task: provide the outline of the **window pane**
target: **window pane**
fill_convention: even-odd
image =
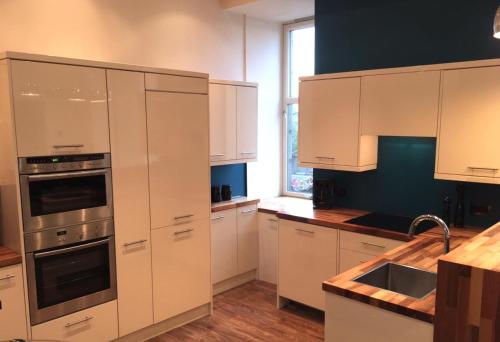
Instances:
[[[298,91],[299,77],[313,75],[314,73],[314,62],[315,40],[315,28],[313,27],[292,30],[289,37],[290,41],[289,72],[289,83],[288,96],[293,98],[298,96]]]
[[[312,169],[308,168],[303,168],[298,166],[298,104],[293,104],[288,106],[287,111],[287,187],[287,191],[308,194],[312,193]]]

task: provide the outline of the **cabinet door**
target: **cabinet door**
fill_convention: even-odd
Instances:
[[[258,89],[254,87],[237,86],[237,159],[257,159],[257,150],[258,110]]]
[[[169,318],[210,302],[211,289],[210,278],[210,244],[209,223],[206,219],[171,227],[163,228],[152,231],[153,288],[154,310],[154,321],[157,323]]]
[[[260,213],[258,214],[259,236],[259,279],[273,284],[277,284],[277,263],[278,241],[278,229],[279,221],[275,215]]]
[[[238,271],[238,245],[237,226],[236,209],[232,209],[213,213],[211,221],[211,236],[212,246],[211,250],[212,260],[212,283],[215,284],[224,280],[226,280],[237,275]]]
[[[1,324],[0,335],[0,340],[10,340],[16,338],[27,339],[27,330],[25,306],[24,294],[23,287],[22,268],[21,264],[5,267],[0,269],[0,320]]]
[[[360,97],[360,78],[345,78],[341,79],[335,79],[300,82],[299,109],[299,160],[303,163],[325,164],[349,166],[358,166],[359,133],[360,125],[359,109]]]
[[[152,289],[149,210],[147,143],[147,136],[145,102],[144,74],[136,72],[108,70],[107,75],[109,98],[110,134],[113,180],[114,213],[117,254],[116,262],[117,268],[118,303],[120,336],[126,335],[132,332],[153,324]]]
[[[251,205],[238,208],[237,222],[238,236],[238,273],[241,274],[258,268],[258,258],[259,252],[257,206],[255,205]]]
[[[74,342],[102,341],[110,341],[116,339],[118,335],[117,306],[116,301],[112,301],[53,320],[31,327],[33,340],[69,341]]]
[[[375,256],[354,251],[342,249],[340,249],[339,258],[339,273],[342,273],[350,269],[360,265],[374,258]]]
[[[419,72],[368,76],[361,78],[361,102],[362,134],[383,136],[437,137],[437,133],[439,98],[440,71]]]
[[[437,173],[452,175],[476,176],[478,180],[482,177],[496,178],[500,177],[500,154],[498,150],[500,143],[500,135],[498,131],[500,124],[500,67],[487,67],[483,68],[477,68],[443,71],[442,97],[439,138],[438,143]]]
[[[64,65],[23,61],[12,61],[12,72],[16,128],[18,152],[20,157],[75,153],[98,153],[109,152],[109,137],[105,71],[101,69],[86,67]]]
[[[337,253],[338,233],[337,229],[327,228],[284,220],[280,220],[279,232],[278,283],[278,295],[288,298],[324,311],[325,304],[322,283],[326,280],[337,274]]]
[[[209,88],[210,110],[210,160],[214,162],[219,161],[232,160],[236,159],[236,86],[217,84],[210,84]]]
[[[209,150],[209,144],[208,95],[197,94],[155,92],[146,92],[147,104],[150,192],[151,220],[152,229],[168,226],[202,218],[209,218],[210,209]]]

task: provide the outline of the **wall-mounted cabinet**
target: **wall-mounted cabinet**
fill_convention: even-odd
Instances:
[[[210,107],[210,159],[212,165],[218,165],[250,162],[257,160],[258,100],[258,89],[256,83],[220,81],[212,80],[209,85]]]
[[[360,77],[301,81],[300,85],[299,104],[300,111],[299,120],[299,157],[300,165],[304,167],[322,168],[349,171],[365,171],[377,168],[377,151],[378,141],[376,136],[361,135],[360,104],[360,93],[361,81]]]
[[[109,142],[108,113],[105,70],[97,68],[15,60],[11,62],[12,66],[12,80],[18,153],[18,157],[41,156],[64,154],[101,153],[110,151]]]
[[[435,178],[442,179],[500,184],[500,135],[498,131],[500,124],[500,66],[491,67],[449,70],[443,71],[441,112],[440,116]]]
[[[440,71],[422,71],[420,72],[413,72],[365,76],[361,77],[361,135],[390,136],[431,137],[437,137],[437,122],[439,103]]]

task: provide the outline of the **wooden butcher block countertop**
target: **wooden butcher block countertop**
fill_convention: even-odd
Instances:
[[[243,197],[236,197],[229,201],[220,202],[216,203],[212,203],[212,206],[211,211],[213,212],[217,212],[225,210],[233,209],[239,207],[255,204],[258,204],[260,200],[259,199]]]
[[[17,253],[6,247],[0,246],[0,267],[5,267],[21,263],[22,259],[21,255]]]
[[[387,262],[393,262],[430,271],[437,272],[438,259],[443,256],[443,239],[438,227],[421,234],[412,241],[404,244],[397,248],[330,279],[323,283],[323,290],[401,314],[430,323],[434,323],[436,295],[435,291],[422,299],[418,299],[352,281],[355,278]],[[474,236],[478,234],[481,230],[452,228],[452,234],[450,242],[451,250],[455,250],[466,244]]]

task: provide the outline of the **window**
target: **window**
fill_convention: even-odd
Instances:
[[[298,104],[299,82],[299,77],[303,76],[314,75],[314,69],[315,30],[313,21],[304,22],[285,25],[284,30],[285,47],[284,60],[284,102],[285,106],[284,113],[284,147],[283,156],[284,160],[283,175],[283,192],[286,195],[299,196],[309,196],[312,192],[312,169],[298,166],[298,123],[299,109]]]

